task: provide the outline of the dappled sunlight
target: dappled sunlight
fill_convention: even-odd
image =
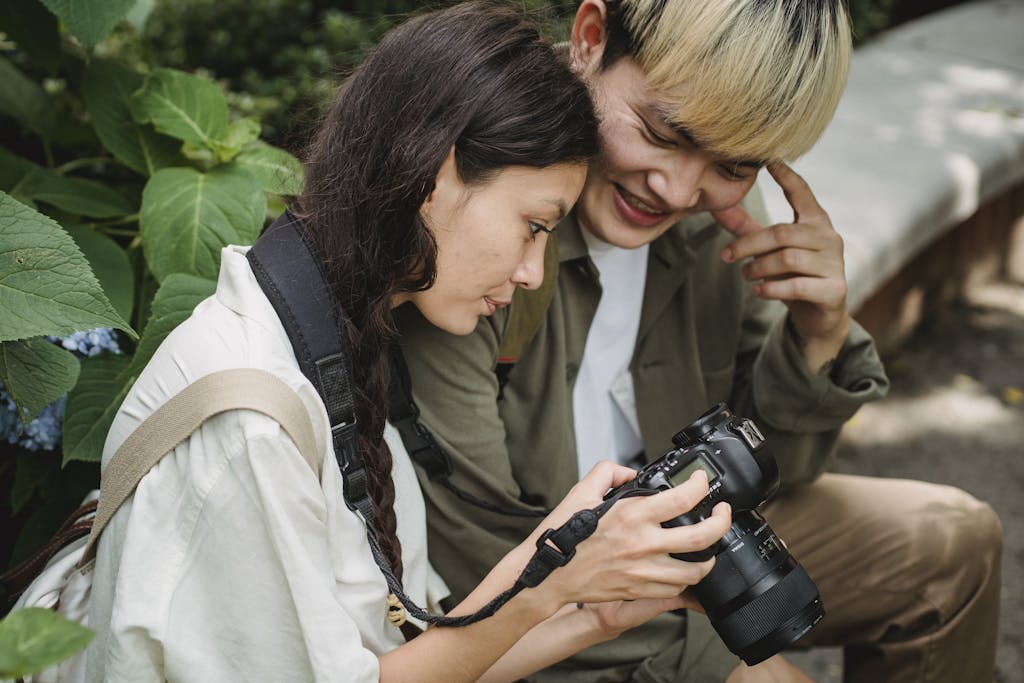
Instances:
[[[844,438],[853,446],[875,446],[942,437],[947,434],[954,434],[961,439],[977,434],[1001,431],[1019,430],[1024,416],[1021,409],[994,395],[982,384],[965,375],[957,375],[950,384],[935,388],[922,395],[910,397],[892,397],[880,403],[865,405],[844,428]],[[1015,387],[1008,387],[1007,396],[1014,396]]]

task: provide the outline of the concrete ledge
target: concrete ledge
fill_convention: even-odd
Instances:
[[[969,3],[921,19],[889,31],[855,51],[848,86],[834,120],[817,146],[793,165],[806,178],[845,240],[850,310],[857,310],[922,252],[984,206],[1024,183],[1024,3],[1017,0],[989,0]],[[772,182],[761,182],[770,216],[777,221],[792,221],[792,212]]]

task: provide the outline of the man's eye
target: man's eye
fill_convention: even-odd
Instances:
[[[676,141],[659,134],[650,126],[645,124],[646,131],[650,139],[655,143],[662,146],[671,147],[676,146]]]
[[[738,166],[730,164],[720,164],[719,167],[720,173],[727,179],[733,181],[743,181],[747,179],[747,174],[739,170]]]

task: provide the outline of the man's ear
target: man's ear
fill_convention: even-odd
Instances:
[[[572,64],[578,75],[585,77],[594,73],[599,69],[607,41],[607,8],[604,0],[583,0],[578,8],[572,28],[570,51]]]

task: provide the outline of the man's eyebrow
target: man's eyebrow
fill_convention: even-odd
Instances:
[[[664,109],[659,109],[659,116],[662,122],[676,134],[685,140],[688,144],[704,150],[706,146],[697,135],[693,133],[690,129],[683,125],[674,121],[669,117]],[[756,160],[729,160],[726,162],[739,166],[749,168],[755,170],[759,170],[767,165],[768,161]]]

